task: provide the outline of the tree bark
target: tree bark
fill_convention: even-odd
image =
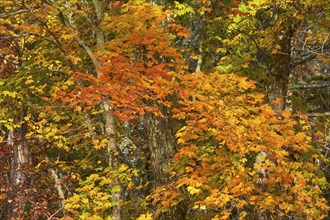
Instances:
[[[65,202],[65,196],[64,191],[63,191],[61,182],[58,176],[56,171],[52,168],[49,169],[53,178],[55,183],[55,187],[61,200],[60,201],[60,207],[63,211],[63,216],[65,216],[65,205],[64,200]]]
[[[145,118],[146,122],[147,136],[148,134],[147,141],[151,156],[151,171],[152,175],[153,187],[154,188],[160,187],[170,183],[170,179],[169,175],[167,171],[175,153],[176,153],[176,139],[174,133],[172,124],[170,118],[170,114],[167,113],[167,109],[162,108],[162,113],[164,117],[155,115],[151,113],[147,114]],[[187,209],[184,203],[180,203],[170,208],[167,212],[159,213],[156,214],[155,218],[159,220],[184,220],[187,212]]]
[[[22,214],[24,213],[25,204],[26,198],[24,198],[24,186],[26,183],[27,177],[24,171],[26,167],[30,162],[30,153],[27,144],[24,140],[25,133],[23,129],[19,135],[20,139],[19,141],[15,141],[15,130],[11,129],[8,133],[8,143],[11,148],[13,152],[13,157],[11,161],[11,173],[10,173],[13,185],[14,193],[12,198],[13,204],[12,210],[9,210],[14,218],[18,218]]]
[[[105,119],[105,129],[108,142],[107,147],[108,154],[109,158],[109,166],[112,168],[116,168],[118,165],[118,160],[116,155],[117,150],[116,139],[116,133],[115,120],[108,101],[104,101],[103,104],[105,111],[104,115]],[[121,220],[121,208],[119,203],[121,198],[121,190],[117,191],[113,191],[111,195],[112,197],[112,201],[113,205],[112,214],[113,220]],[[114,189],[117,188],[121,188],[120,184],[118,179],[115,178],[113,181],[112,186]]]
[[[278,32],[277,37],[275,44],[280,46],[280,51],[272,55],[269,70],[269,78],[267,96],[269,104],[273,107],[277,114],[281,114],[281,113],[285,108],[286,103],[288,86],[289,78],[291,70],[290,68],[291,56],[291,41],[294,31],[291,24],[287,27],[283,27],[283,29]]]
[[[277,115],[280,115],[286,106],[287,98],[288,86],[291,69],[290,62],[291,64],[291,41],[293,36],[294,30],[290,21],[288,24],[282,24],[282,28],[277,32],[274,44],[276,49],[279,45],[280,50],[272,54],[270,63],[269,68],[268,86],[267,95],[267,99],[268,103],[272,106]],[[257,214],[259,220],[266,220],[271,218],[268,210],[259,210]],[[267,176],[263,169],[258,171],[261,177],[260,182],[261,187],[265,187],[263,181],[267,180]],[[267,159],[267,154],[264,152],[260,152],[256,158],[256,164],[261,157],[266,157]]]
[[[154,178],[154,187],[158,187],[164,185],[168,183],[169,177],[166,171],[173,157],[176,150],[175,138],[168,118],[163,118],[160,116],[156,116],[150,113],[146,116],[148,137],[148,143],[151,156],[151,160],[152,174]]]

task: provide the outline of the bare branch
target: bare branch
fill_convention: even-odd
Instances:
[[[52,218],[64,208],[61,208],[57,210],[57,211],[47,218],[47,220],[49,220],[54,219]]]
[[[317,57],[317,54],[314,54],[310,53],[309,55],[300,60],[295,60],[293,59],[290,64],[290,67],[293,68],[305,63],[314,59]]]
[[[0,36],[0,39],[5,39],[5,40],[18,38],[23,37],[29,36],[32,34],[19,34],[21,35],[14,34],[16,35],[8,36]]]
[[[21,9],[7,14],[4,14],[0,15],[0,18],[7,18],[12,16],[15,15],[26,12],[30,12],[29,11],[28,9]]]
[[[322,82],[314,84],[301,84],[289,85],[288,88],[290,90],[307,89],[315,89],[330,88],[330,81],[325,81],[327,82]]]
[[[325,117],[330,116],[330,112],[325,112],[321,113],[312,113],[306,114],[306,116],[311,117]]]
[[[62,12],[61,13],[60,11],[59,16],[63,24],[68,28],[69,28],[74,35],[75,40],[77,41],[80,46],[82,46],[92,61],[96,70],[98,75],[100,75],[99,74],[98,70],[101,66],[94,54],[90,47],[86,45],[84,41],[77,35],[79,34],[75,32],[69,22],[67,20]]]

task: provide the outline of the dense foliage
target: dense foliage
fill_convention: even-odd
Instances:
[[[0,187],[0,219],[227,219],[324,219],[328,217],[329,203],[329,101],[329,6],[327,1],[264,0],[234,1],[203,0],[185,1],[154,1],[132,0],[128,1],[30,0],[3,0],[0,4]]]

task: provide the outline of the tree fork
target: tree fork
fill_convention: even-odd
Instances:
[[[105,131],[108,142],[107,146],[107,150],[109,159],[109,167],[114,168],[118,167],[118,162],[116,154],[117,149],[116,144],[116,130],[115,121],[109,99],[103,99],[102,104],[104,110],[105,126]],[[99,70],[102,65],[100,63],[97,59],[91,48],[83,41],[73,29],[70,24],[67,20],[61,11],[59,14],[61,20],[66,27],[70,28],[71,32],[75,35],[75,39],[78,44],[83,47],[85,51],[89,57],[92,61],[96,72],[98,77],[102,77],[102,73]],[[100,46],[104,45],[105,41],[104,35],[101,28],[98,25],[103,19],[104,8],[101,1],[97,0],[92,0],[96,11],[97,17],[97,24],[92,25],[93,29],[96,34],[96,46]],[[119,204],[121,197],[121,189],[119,192],[115,191],[112,194],[112,201],[113,205],[112,212],[112,216],[114,220],[121,220],[121,208]],[[114,179],[112,186],[114,188],[120,187],[119,179]]]

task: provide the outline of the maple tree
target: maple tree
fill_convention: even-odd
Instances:
[[[329,90],[325,88],[328,83],[319,83],[320,79],[327,79],[327,73],[321,74],[323,68],[326,70],[328,53],[328,32],[329,28],[325,23],[328,19],[328,5],[325,1],[311,2],[285,1],[246,1],[242,2],[232,1],[181,1],[179,23],[189,26],[193,36],[186,41],[182,41],[182,46],[187,50],[186,54],[190,60],[191,69],[207,71],[215,69],[223,73],[239,73],[259,81],[258,91],[266,90],[268,101],[279,115],[285,107],[294,111],[303,112],[313,118],[309,119],[313,132],[318,133],[313,139],[313,145],[327,155],[328,138],[327,123],[323,123],[328,118],[328,101]],[[310,102],[319,103],[312,106],[314,112],[317,106],[322,106],[321,113],[305,113],[311,111],[306,108],[306,101]],[[327,173],[327,159],[319,159],[323,172]],[[310,68],[302,77],[300,65],[305,65]],[[314,142],[323,135],[315,130],[324,131],[322,144]],[[314,60],[313,65],[309,64],[309,60]],[[299,89],[292,93],[289,89]],[[309,82],[301,78],[307,77]],[[193,21],[193,27],[188,23]],[[302,93],[300,89],[306,89]],[[327,195],[327,189],[323,192]]]
[[[50,219],[54,218],[71,219],[232,219],[236,218],[249,219],[285,217],[294,218],[320,219],[326,217],[328,208],[322,192],[328,189],[328,183],[316,162],[325,161],[309,134],[311,130],[306,117],[283,111],[290,72],[291,40],[305,32],[297,28],[297,23],[312,24],[321,33],[307,32],[306,42],[316,45],[327,41],[326,27],[321,27],[327,20],[327,14],[317,11],[326,5],[326,1],[302,3],[291,1],[277,2],[273,8],[272,1],[251,0],[245,3],[234,1],[155,1],[151,4],[141,0],[123,1],[85,1],[67,0],[17,1],[5,0],[0,3],[1,77],[0,83],[1,119],[1,171],[0,217],[11,219]],[[271,89],[263,90],[260,85],[242,75],[263,81]],[[278,35],[288,28],[291,35],[285,34],[284,43]],[[276,77],[283,69],[288,78]],[[313,14],[321,15],[317,23]],[[320,55],[323,59],[328,55],[325,51]],[[286,23],[291,15],[295,18]],[[318,132],[313,137],[322,137]]]
[[[215,73],[208,75],[197,73],[188,76],[184,76],[182,82],[186,90],[182,90],[182,99],[181,103],[184,107],[179,110],[173,109],[177,113],[174,117],[185,121],[185,125],[177,132],[178,142],[181,148],[174,158],[174,164],[171,172],[175,179],[172,183],[165,187],[157,189],[154,196],[154,203],[166,208],[185,198],[189,199],[192,211],[191,215],[198,218],[226,219],[231,218],[260,218],[255,214],[264,212],[271,216],[305,216],[309,218],[323,218],[327,215],[325,201],[322,197],[322,188],[326,187],[326,181],[313,162],[315,158],[320,157],[310,144],[310,139],[304,132],[308,127],[302,118],[299,123],[292,119],[290,112],[283,112],[282,116],[276,116],[276,112],[268,105],[263,103],[263,94],[249,91],[255,87],[254,83],[244,78],[233,75],[226,75]],[[311,194],[318,197],[312,207],[301,207],[313,203]],[[256,160],[261,153],[265,155],[258,161]],[[294,127],[300,127],[299,133]],[[194,101],[191,97],[196,97]],[[314,185],[316,181],[319,185]]]

